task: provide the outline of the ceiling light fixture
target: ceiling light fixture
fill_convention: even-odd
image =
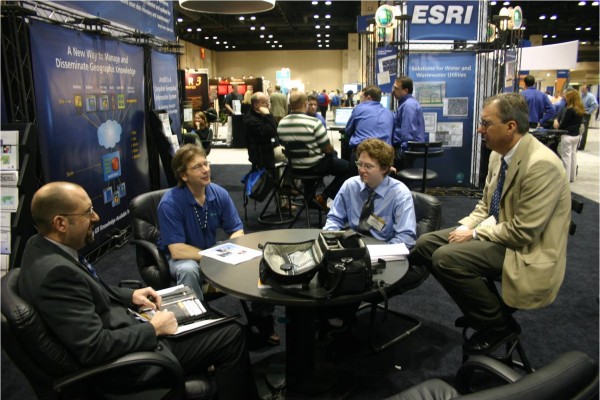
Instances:
[[[540,15],[539,18],[539,20],[545,20],[546,19],[546,15]]]
[[[544,38],[548,38],[548,34],[544,34],[543,37]]]
[[[199,27],[197,28],[196,29],[197,32],[201,32],[203,30]]]
[[[592,28],[590,27],[585,28],[586,31],[591,31]]]
[[[331,1],[325,1],[325,5],[329,6],[330,4],[331,6]]]
[[[281,48],[283,47],[282,44],[279,44],[278,47]]]
[[[331,17],[331,15],[330,14],[326,14],[325,17],[326,19],[330,19]]]
[[[250,30],[254,31],[256,28],[253,24],[250,28]]]
[[[260,30],[264,31],[266,29],[264,25],[261,25]]]
[[[262,39],[265,37],[264,33],[263,35],[262,33],[259,37]]]
[[[586,4],[586,2],[585,1],[581,1],[577,4],[580,6],[585,6]]]
[[[553,40],[554,39],[557,38],[557,35],[552,35]]]
[[[320,15],[317,14],[313,15],[314,20],[315,19],[318,19],[320,17],[318,16]]]
[[[575,30],[577,31],[581,31],[582,29],[582,27],[576,27]]]
[[[322,27],[319,25],[315,25],[315,29],[319,29]]]
[[[317,5],[318,3],[318,1],[312,1],[312,5]]]
[[[250,19],[251,20],[253,21],[256,20],[256,16],[251,16]]]
[[[240,16],[239,19],[240,21],[244,21],[245,19],[245,17],[244,16]]]
[[[270,38],[273,38],[273,35],[271,34],[267,36]]]
[[[557,15],[552,15],[550,18],[550,20],[556,20],[558,18]]]
[[[330,25],[328,23],[326,26],[325,24],[325,29],[330,29]]]
[[[256,0],[232,1],[200,0],[179,0],[179,5],[183,8],[187,10],[205,13],[224,14],[246,14],[264,12],[273,9],[275,5],[275,0]]]
[[[177,22],[179,23],[183,22],[183,18],[179,17],[178,19],[177,17]]]
[[[192,28],[188,27],[187,30],[187,32],[192,32]]]

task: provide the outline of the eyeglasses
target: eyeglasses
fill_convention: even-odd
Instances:
[[[86,211],[78,213],[62,213],[57,215],[66,216],[81,216],[79,215],[87,216],[90,218],[92,217],[95,211],[94,212],[93,206],[89,206],[91,207]]]
[[[363,168],[368,171],[373,169],[376,168],[376,165],[365,163],[364,163],[360,161],[355,161],[356,166],[359,168]]]
[[[209,161],[205,161],[205,162],[197,164],[187,169],[196,170],[198,170],[202,168],[203,167],[207,169],[210,168],[210,163]]]
[[[487,121],[482,119],[480,120],[479,121],[479,126],[481,126],[487,129],[494,125],[503,124],[506,122],[499,121],[501,122],[493,123],[495,122]]]

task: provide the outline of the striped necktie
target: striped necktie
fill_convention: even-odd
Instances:
[[[500,171],[497,185],[492,197],[490,207],[490,215],[493,215],[497,222],[499,221],[499,213],[500,203],[506,171],[508,166],[503,157],[501,163]]]

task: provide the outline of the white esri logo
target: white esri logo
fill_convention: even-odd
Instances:
[[[473,13],[473,5],[464,6],[458,5],[451,5],[447,6],[443,5],[415,5],[413,10],[412,23],[415,24],[431,24],[435,25],[442,24],[461,24],[466,25],[470,24]]]

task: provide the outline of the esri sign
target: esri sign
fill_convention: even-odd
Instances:
[[[411,16],[409,28],[409,40],[459,40],[464,41],[477,40],[478,23],[479,13],[479,1],[446,1],[439,0],[435,1],[408,1],[408,15]]]

